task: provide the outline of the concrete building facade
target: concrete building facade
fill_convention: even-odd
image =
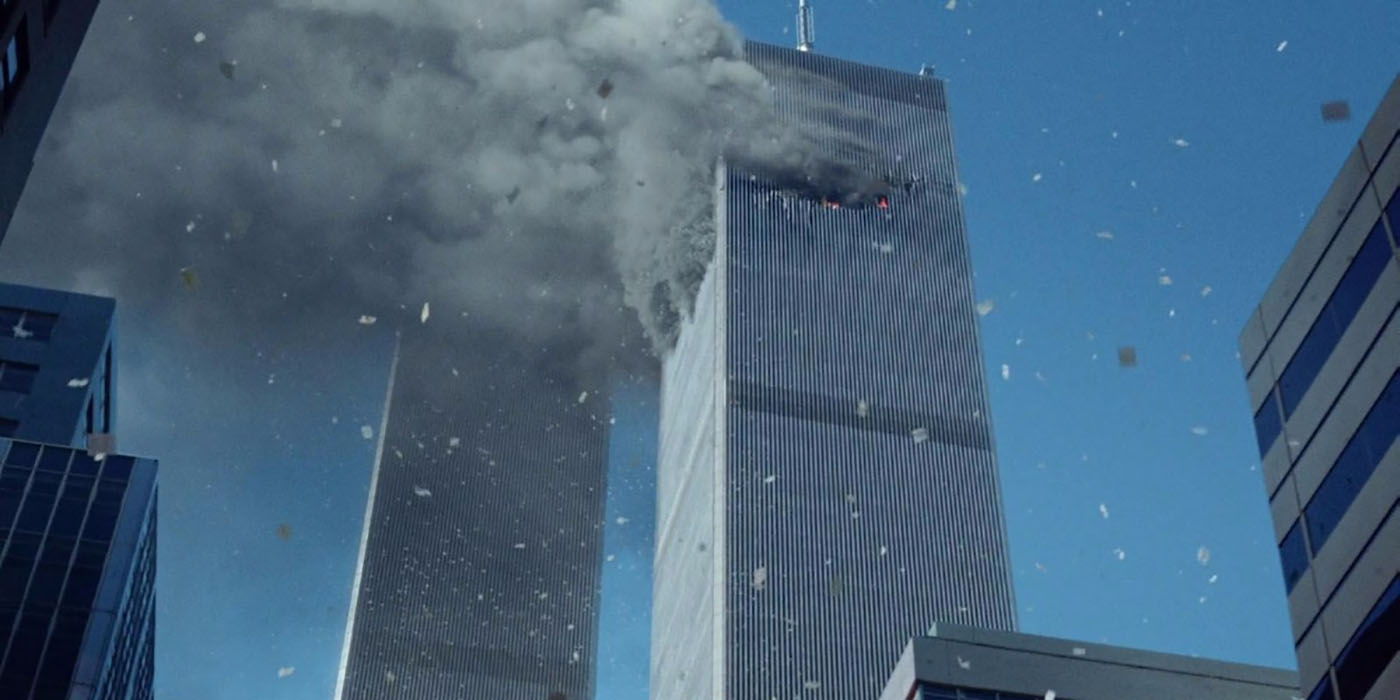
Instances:
[[[1400,697],[1400,516],[1400,450],[1395,443],[1400,431],[1400,258],[1396,236],[1400,229],[1400,81],[1397,77],[1240,336],[1240,345],[1287,592],[1303,691],[1309,699],[1376,700]]]

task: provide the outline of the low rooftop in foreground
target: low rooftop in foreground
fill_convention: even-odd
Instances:
[[[938,622],[927,635],[909,641],[879,700],[955,700],[961,698],[981,700],[1092,700],[1208,698],[1231,700],[1299,700],[1298,675],[1293,671],[1010,632],[987,630]]]

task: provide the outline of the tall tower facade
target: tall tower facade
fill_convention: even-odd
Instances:
[[[398,347],[383,425],[375,428],[380,444],[373,472],[337,692],[343,700],[431,700],[456,697],[508,700],[590,700],[594,693],[603,514],[608,457],[609,399],[605,387],[579,387],[570,376],[577,349],[518,343],[484,330],[471,352],[453,352],[454,345],[422,334],[405,333]]]
[[[938,620],[1009,631],[1016,627],[1006,533],[949,116],[942,81],[752,42],[747,56],[770,80],[779,115],[820,138],[830,157],[852,166],[835,187],[779,181],[739,165],[720,165],[716,186],[717,251],[675,348],[663,366],[651,697],[788,698],[817,690],[827,697],[876,697],[908,642]]]
[[[97,0],[6,0],[0,3],[0,243],[3,238],[32,166],[35,154],[98,4]]]
[[[1400,698],[1400,547],[1400,280],[1400,99],[1400,81],[1397,77],[1240,336],[1240,345],[1289,605],[1302,688],[1310,700]]]

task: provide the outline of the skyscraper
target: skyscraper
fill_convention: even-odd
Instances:
[[[114,413],[112,347],[115,303],[110,299],[11,285],[0,286],[0,472],[0,698],[37,699],[77,697],[119,700],[150,699],[153,679],[157,463],[148,459],[99,453],[84,436],[110,432]]]
[[[85,447],[90,434],[111,434],[115,415],[115,370],[113,359],[115,301],[107,298],[0,283],[0,437],[10,437],[37,442]]]
[[[1397,77],[1240,336],[1240,345],[1289,603],[1302,686],[1310,700],[1372,700],[1400,697],[1400,588],[1400,449],[1395,448],[1400,429],[1400,266],[1396,235],[1400,228],[1400,81]]]
[[[820,140],[835,167],[811,180],[777,175],[738,164],[721,164],[716,182],[717,247],[694,308],[663,368],[651,697],[789,698],[818,689],[825,697],[876,697],[908,641],[939,620],[1010,631],[1016,624],[1004,519],[944,82],[765,44],[749,43],[748,58],[770,81],[779,115]]]
[[[589,700],[593,695],[605,480],[608,460],[608,386],[579,386],[572,365],[578,348],[521,343],[483,328],[470,351],[417,331],[404,334],[398,349],[372,480],[337,693],[344,700],[483,698],[506,700]]]
[[[0,4],[0,244],[4,236],[32,166],[34,156],[98,4],[97,0],[2,0]]]

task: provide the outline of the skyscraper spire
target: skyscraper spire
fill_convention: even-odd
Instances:
[[[807,0],[799,0],[798,21],[798,42],[797,49],[804,52],[811,51],[814,39],[814,33],[811,8]]]

